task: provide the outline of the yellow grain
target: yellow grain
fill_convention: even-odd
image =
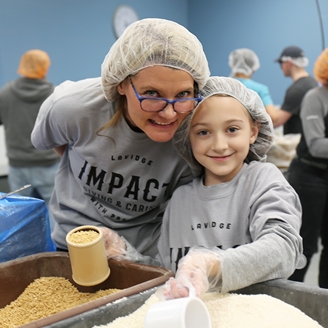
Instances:
[[[93,230],[81,230],[71,234],[68,236],[68,240],[73,243],[80,244],[86,244],[98,238],[99,234],[97,231]]]
[[[0,328],[14,328],[51,315],[77,306],[97,299],[102,297],[120,291],[117,289],[100,290],[94,293],[85,293],[79,292],[77,288],[73,286],[69,280],[61,277],[42,277],[33,281],[16,300],[0,310]]]

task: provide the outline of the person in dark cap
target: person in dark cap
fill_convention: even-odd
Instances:
[[[17,72],[20,76],[15,80],[8,83],[0,89],[0,125],[4,125],[6,150],[9,163],[8,181],[11,192],[31,183],[31,187],[22,190],[19,194],[23,196],[42,198],[48,207],[54,186],[54,177],[59,164],[59,156],[52,150],[38,150],[31,144],[31,133],[41,105],[44,101],[53,91],[55,86],[45,78],[51,63],[48,55],[45,51],[38,49],[31,49],[22,55]],[[50,228],[53,229],[54,221],[50,215]]]
[[[275,127],[283,125],[284,134],[296,134],[301,133],[301,123],[299,115],[302,100],[307,91],[317,86],[318,84],[314,78],[306,71],[305,67],[308,65],[309,61],[300,47],[296,46],[289,46],[284,49],[275,61],[279,63],[285,77],[289,77],[293,80],[293,84],[287,89],[283,103],[276,111],[270,112],[271,118]]]

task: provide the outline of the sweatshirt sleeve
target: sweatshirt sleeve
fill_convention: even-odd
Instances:
[[[228,249],[224,251],[217,248],[216,251],[218,255],[222,272],[221,291],[226,292],[243,288],[252,284],[269,280],[281,278],[287,278],[293,273],[295,269],[304,267],[306,259],[302,253],[302,240],[297,231],[291,225],[272,218],[272,220],[267,221],[261,233],[255,241],[249,244],[243,245],[235,249]]]
[[[222,292],[226,292],[239,289],[253,284],[269,280],[281,278],[286,279],[297,269],[304,268],[306,261],[303,252],[302,238],[299,233],[301,225],[302,210],[300,201],[296,192],[288,183],[277,168],[269,163],[261,166],[263,169],[257,173],[257,179],[254,175],[251,180],[255,180],[250,199],[249,226],[249,232],[251,236],[251,242],[240,246],[236,248],[230,248],[223,250],[216,248],[216,252],[220,261],[222,273],[221,288]]]
[[[52,95],[45,100],[40,108],[31,137],[32,144],[38,149],[45,150],[68,144],[73,141],[73,126],[78,120],[78,112],[74,109],[78,107],[75,94],[74,87],[76,83],[71,81],[66,81],[56,87]]]
[[[109,104],[102,94],[99,78],[83,80],[78,82],[66,81],[56,87],[53,93],[41,106],[31,137],[32,144],[38,149],[44,150],[53,148],[64,145],[71,145],[87,131],[94,134],[104,123],[104,113],[109,121],[108,109]]]
[[[327,112],[327,106],[324,101],[320,98],[318,93],[320,89],[311,89],[305,96],[302,103],[300,115],[301,116],[303,132],[310,154],[314,157],[323,158],[328,158],[328,139],[326,136],[326,127],[325,123]]]

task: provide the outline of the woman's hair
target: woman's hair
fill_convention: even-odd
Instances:
[[[119,123],[123,116],[123,113],[126,107],[126,97],[122,95],[120,95],[120,97],[116,99],[113,103],[113,107],[115,112],[114,116],[97,131],[97,135],[101,136],[100,132],[112,126],[116,126]]]

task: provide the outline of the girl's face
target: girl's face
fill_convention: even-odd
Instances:
[[[241,103],[232,97],[212,96],[201,103],[193,116],[190,128],[189,136],[193,153],[196,159],[205,169],[205,175],[204,184],[207,186],[230,181],[241,169],[249,151],[250,144],[254,143],[257,137],[259,129],[258,125],[252,122],[250,115]]]
[[[166,98],[170,100],[175,100],[181,98],[194,98],[194,81],[191,75],[182,70],[174,69],[162,66],[153,66],[142,70],[135,75],[128,78],[118,86],[118,91],[121,95],[125,95],[127,100],[126,107],[124,114],[125,118],[132,129],[146,133],[149,138],[157,142],[167,142],[171,139],[183,120],[190,113],[179,113],[175,112],[172,105],[168,104],[162,111],[156,112],[146,112],[140,108],[140,103],[131,84],[131,80],[140,97],[149,97]]]

